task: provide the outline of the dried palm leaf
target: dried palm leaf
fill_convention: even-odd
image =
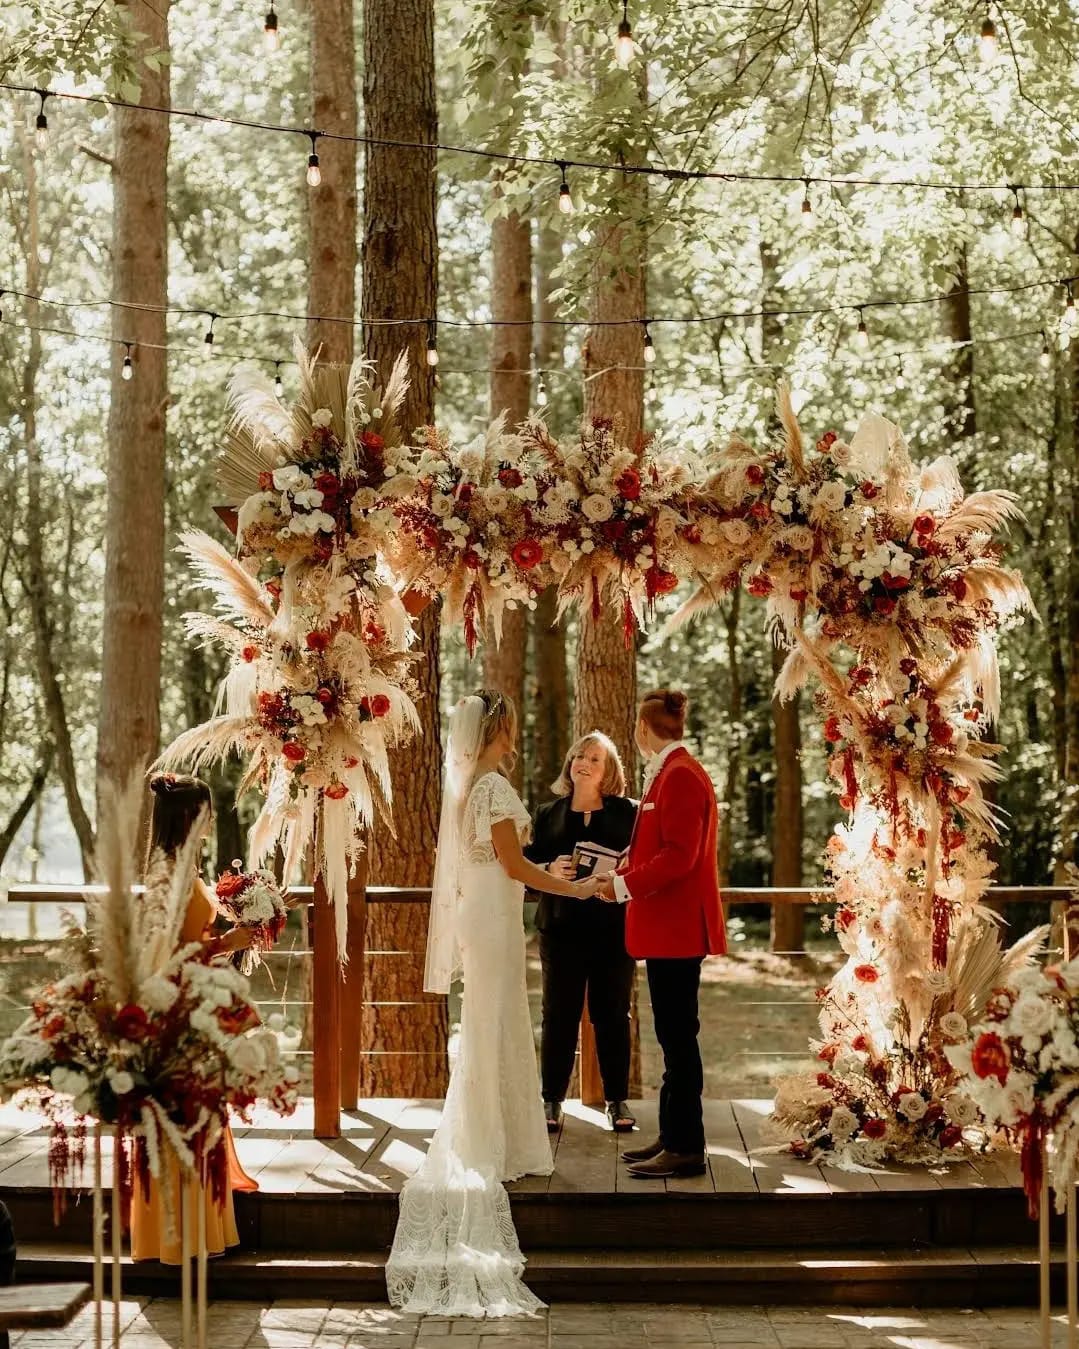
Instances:
[[[274,614],[266,594],[254,576],[219,543],[204,532],[195,530],[180,534],[181,551],[187,555],[200,582],[212,591],[215,597],[215,608],[226,616],[251,622],[260,627],[267,627],[273,622]]]

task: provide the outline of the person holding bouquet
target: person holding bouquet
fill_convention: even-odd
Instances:
[[[152,801],[148,861],[159,852],[168,860],[175,859],[197,825],[208,831],[212,816],[212,798],[208,784],[193,776],[159,772],[150,778]],[[180,1179],[174,1157],[167,1160],[164,1180],[151,1179],[148,1195],[136,1186],[131,1205],[131,1248],[134,1261],[157,1259],[166,1264],[182,1264],[179,1219],[181,1208]],[[201,877],[196,878],[180,933],[180,946],[201,941],[210,956],[227,954],[247,948],[252,939],[252,929],[237,928],[218,937],[211,931],[217,911],[213,896]],[[233,1191],[255,1191],[258,1184],[242,1170],[229,1127],[225,1126],[225,1144],[228,1166],[226,1192],[219,1201],[211,1195],[206,1207],[207,1246],[210,1254],[219,1254],[239,1241],[233,1206]],[[161,1184],[171,1186],[173,1231],[169,1232]],[[190,1181],[192,1191],[196,1191],[197,1181]]]
[[[625,947],[625,911],[593,899],[566,899],[545,893],[540,898],[536,916],[542,969],[542,1087],[548,1131],[557,1131],[572,1071],[586,994],[611,1128],[617,1132],[632,1132],[636,1122],[627,1106],[630,1060],[630,1013],[635,966]],[[636,803],[626,796],[625,772],[617,748],[608,736],[597,730],[578,738],[569,748],[559,777],[552,787],[556,799],[537,810],[533,842],[524,849],[527,857],[561,879],[572,881],[610,873],[629,844],[636,815]]]

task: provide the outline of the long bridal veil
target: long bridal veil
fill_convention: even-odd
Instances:
[[[412,1313],[478,1317],[530,1314],[544,1305],[521,1282],[524,1263],[502,1180],[505,1167],[505,1128],[502,1117],[508,1099],[516,1106],[523,1093],[514,1073],[507,1075],[495,1028],[501,1024],[506,944],[473,942],[462,963],[461,934],[474,934],[476,913],[496,936],[501,914],[508,940],[513,920],[522,949],[520,987],[511,993],[527,1004],[523,968],[523,937],[519,889],[497,865],[477,868],[466,860],[465,816],[475,775],[486,708],[482,698],[471,696],[458,703],[451,714],[445,766],[444,794],[433,883],[424,989],[445,994],[465,963],[466,982],[459,1051],[440,1122],[421,1166],[402,1188],[397,1229],[385,1272],[390,1303]],[[539,1109],[538,1083],[531,1086]]]

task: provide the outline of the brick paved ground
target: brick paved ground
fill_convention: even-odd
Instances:
[[[896,1310],[695,1307],[642,1304],[559,1304],[534,1320],[451,1321],[403,1316],[383,1306],[339,1303],[328,1306],[290,1300],[262,1308],[250,1303],[215,1302],[210,1309],[209,1349],[550,1349],[775,1349],[1037,1349],[1037,1316],[1027,1309],[919,1311],[913,1308]],[[179,1302],[155,1299],[123,1303],[122,1349],[177,1349],[180,1343]],[[67,1330],[28,1333],[12,1336],[15,1349],[92,1349],[92,1311],[88,1310]],[[1054,1320],[1054,1346],[1067,1342],[1062,1316]]]

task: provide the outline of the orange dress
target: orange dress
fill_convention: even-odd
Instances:
[[[175,1158],[167,1159],[165,1180],[151,1179],[149,1199],[144,1198],[140,1187],[136,1185],[131,1205],[131,1250],[134,1261],[157,1259],[166,1264],[182,1264],[182,1254],[179,1226],[181,1198],[179,1173]],[[214,1203],[209,1195],[206,1210],[207,1246],[210,1254],[221,1254],[226,1248],[239,1243],[234,1213],[232,1191],[256,1191],[258,1184],[243,1171],[238,1158],[230,1127],[225,1126],[225,1144],[228,1161],[227,1191],[223,1204]],[[180,936],[181,944],[207,940],[215,910],[207,888],[199,878],[190,898]],[[172,1192],[172,1210],[176,1230],[172,1239],[167,1235],[165,1213],[159,1186],[163,1183],[169,1184]],[[196,1211],[197,1181],[189,1181],[192,1216]]]

